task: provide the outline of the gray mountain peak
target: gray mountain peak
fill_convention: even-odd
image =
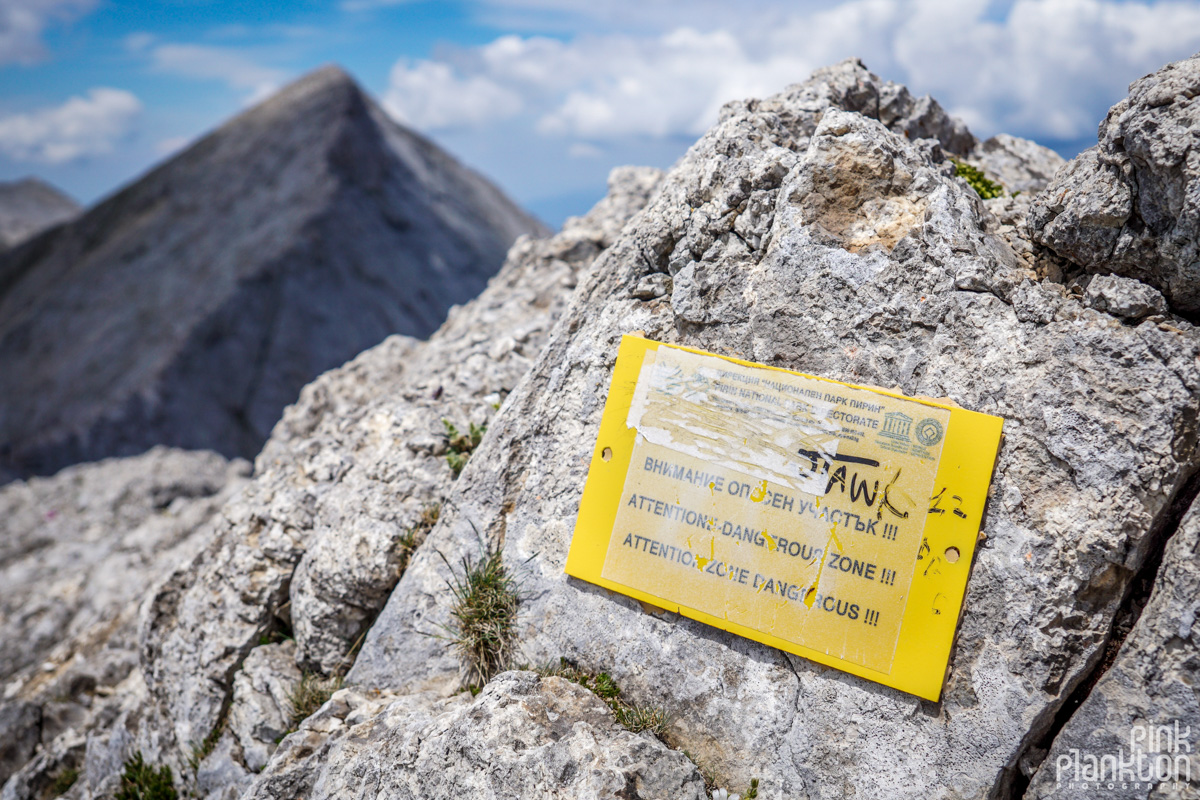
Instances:
[[[74,217],[81,209],[75,201],[54,187],[37,178],[30,177],[12,182],[0,182],[0,249],[18,244],[44,230]]]
[[[156,444],[213,449],[230,456],[254,456],[283,410],[309,380],[396,332],[424,338],[438,327],[450,306],[477,295],[518,235],[544,233],[543,226],[514,205],[498,189],[422,137],[393,122],[338,66],[313,72],[235,118],[64,227],[0,255],[0,459],[15,474],[48,472],[79,461],[141,452]]]

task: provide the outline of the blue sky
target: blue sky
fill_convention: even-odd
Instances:
[[[198,136],[307,70],[332,61],[342,65],[397,118],[431,136],[554,226],[602,196],[607,170],[623,162],[668,166],[713,122],[722,101],[764,95],[804,78],[816,67],[856,55],[881,76],[905,83],[917,94],[929,93],[966,119],[978,136],[1007,132],[1035,139],[1069,156],[1095,141],[1096,126],[1109,106],[1125,96],[1127,83],[1167,62],[1200,52],[1200,2],[1109,0],[859,0],[725,3],[708,0],[474,0],[470,2],[421,2],[417,0],[345,0],[339,3],[180,2],[119,3],[102,0],[0,0],[0,180],[38,174],[88,204],[109,193]]]

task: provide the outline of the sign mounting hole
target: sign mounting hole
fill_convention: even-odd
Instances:
[[[604,447],[601,453],[601,457],[605,462],[610,461],[613,455],[612,449],[609,447]]]
[[[952,546],[947,548],[945,551],[945,557],[948,563],[954,563],[958,561],[960,557],[960,552],[958,548]]]

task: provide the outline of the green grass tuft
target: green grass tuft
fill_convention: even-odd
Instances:
[[[715,772],[699,759],[686,750],[682,750],[682,754],[692,762],[696,767],[704,782],[706,795],[711,795],[713,791],[719,787],[719,783],[718,778]]]
[[[628,704],[621,704],[614,709],[614,713],[619,724],[635,733],[649,731],[659,737],[665,736],[669,726],[669,719],[663,707],[653,707]]]
[[[202,742],[198,743],[193,742],[191,746],[191,753],[188,761],[188,765],[193,775],[197,773],[200,765],[205,758],[212,753],[226,728],[228,717],[228,706],[222,711],[215,725]]]
[[[614,679],[606,672],[591,674],[572,665],[564,659],[560,659],[560,664],[537,668],[533,670],[543,677],[560,677],[578,684],[590,690],[606,703],[612,711],[618,723],[633,732],[649,731],[660,737],[665,736],[670,722],[668,715],[662,707],[641,706],[629,703],[622,699],[620,689]]]
[[[290,708],[290,725],[287,734],[298,730],[300,723],[321,708],[343,684],[343,678],[339,676],[327,678],[306,671],[302,673],[301,679],[293,688],[288,697]]]
[[[293,637],[288,633],[281,630],[273,630],[260,636],[258,642],[259,646],[281,643],[291,640]]]
[[[600,672],[593,681],[591,688],[594,693],[606,702],[618,699],[620,694],[620,690],[614,679],[606,672]]]
[[[66,767],[58,772],[53,778],[50,788],[51,797],[58,797],[70,790],[77,781],[79,776],[79,770],[73,767]]]
[[[446,458],[454,477],[458,477],[469,460],[470,456],[478,446],[487,430],[487,425],[478,426],[474,423],[469,423],[468,433],[463,434],[449,419],[443,419],[444,433],[448,450]]]
[[[440,517],[441,505],[436,503],[425,506],[417,522],[404,533],[398,541],[399,560],[398,569],[398,574],[403,576],[413,555],[435,525]]]
[[[508,575],[500,550],[489,550],[476,562],[464,557],[461,563],[461,574],[454,574],[448,584],[454,596],[454,605],[451,611],[451,622],[445,629],[465,670],[467,684],[481,686],[508,667],[513,651],[519,601],[518,584]]]
[[[262,646],[290,641],[294,640],[294,634],[289,624],[279,617],[279,609],[276,609],[274,616],[271,622],[271,627],[267,630],[259,637],[258,644]]]
[[[991,199],[1003,196],[1005,192],[1003,186],[987,178],[981,170],[965,162],[952,158],[951,160],[955,166],[957,176],[963,178],[977,193],[983,199]]]
[[[155,767],[146,764],[140,751],[125,762],[119,789],[115,796],[116,800],[178,800],[178,795],[174,785],[172,772],[169,766]]]

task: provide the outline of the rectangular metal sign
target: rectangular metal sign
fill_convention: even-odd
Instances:
[[[568,574],[737,634],[933,701],[940,697],[1004,420],[933,401],[824,379],[628,335],[622,341],[566,567]]]

